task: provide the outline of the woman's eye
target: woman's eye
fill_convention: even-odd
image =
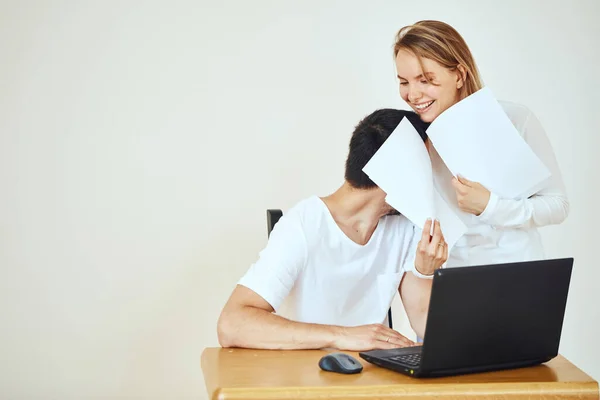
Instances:
[[[407,82],[400,82],[400,85],[403,86],[407,85],[409,83]]]
[[[426,80],[421,80],[420,82],[423,84],[427,84],[430,83]]]

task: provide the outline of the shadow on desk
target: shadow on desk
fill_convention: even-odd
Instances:
[[[598,383],[560,355],[546,364],[533,367],[450,377],[417,379],[378,367],[361,360],[364,367],[362,374],[345,375],[322,371],[318,366],[319,359],[329,352],[320,350],[298,351],[280,351],[237,349],[208,348],[203,351],[201,363],[209,399],[266,399],[369,398],[373,399],[420,398],[432,397],[450,399],[535,399],[539,398],[566,399],[599,399]],[[357,353],[347,352],[358,358]]]

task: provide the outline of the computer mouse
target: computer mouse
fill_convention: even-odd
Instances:
[[[361,363],[353,357],[349,355],[344,353],[337,352],[328,354],[322,357],[319,362],[319,366],[322,370],[326,371],[339,373],[346,374],[354,374],[359,373],[364,369]]]

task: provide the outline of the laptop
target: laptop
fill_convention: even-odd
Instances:
[[[573,258],[546,260],[443,269],[437,270],[434,275],[425,333],[422,346],[385,350],[360,351],[359,356],[367,362],[414,377],[438,377],[532,366],[546,362],[557,357],[573,263]]]

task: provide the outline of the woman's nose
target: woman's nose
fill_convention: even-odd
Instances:
[[[414,86],[413,86],[409,88],[409,90],[408,97],[409,101],[414,103],[422,97],[422,93]]]

